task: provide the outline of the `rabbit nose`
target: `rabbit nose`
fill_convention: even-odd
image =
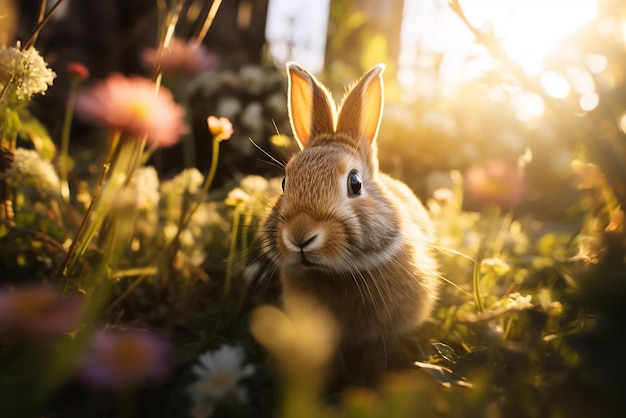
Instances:
[[[300,245],[300,248],[304,249],[308,246],[313,244],[316,239],[318,238],[318,234],[316,234],[312,236]]]
[[[321,245],[323,240],[323,234],[321,230],[314,230],[309,232],[306,234],[292,234],[288,231],[284,231],[283,238],[285,245],[294,251],[299,252],[306,250],[311,250]]]

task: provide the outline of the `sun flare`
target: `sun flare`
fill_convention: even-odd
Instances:
[[[536,1],[528,1],[468,0],[463,3],[464,10],[471,22],[482,28],[491,28],[500,41],[503,49],[511,59],[521,65],[528,74],[538,74],[541,70],[541,63],[554,48],[559,41],[595,18],[598,12],[597,0],[578,0],[564,1],[558,0]]]
[[[458,16],[446,5],[444,0],[405,0],[405,6],[398,77],[401,84],[414,87],[423,94],[432,94],[433,84],[428,82],[422,83],[420,73],[430,73],[436,65],[436,77],[441,83],[439,87],[444,94],[454,94],[459,85],[468,80],[475,79],[493,68],[489,60],[473,59],[482,56],[482,49],[478,47],[472,34]],[[598,17],[600,0],[461,0],[461,7],[470,24],[480,30],[493,33],[500,43],[507,56],[531,76],[540,76],[545,69],[543,65],[544,61],[558,46],[559,41],[572,34]],[[550,92],[558,96],[566,95],[567,88],[558,77],[549,76],[541,81],[544,87],[554,81],[555,85],[550,85]],[[604,65],[600,56],[586,65],[597,67]]]

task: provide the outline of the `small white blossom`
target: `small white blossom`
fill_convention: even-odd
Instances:
[[[19,45],[14,48],[8,48],[0,49],[0,70],[8,75],[12,80],[8,86],[8,94],[13,95],[19,100],[29,100],[32,95],[40,93],[44,95],[48,87],[52,85],[56,73],[47,67],[47,64],[36,49],[31,47],[23,51],[19,49]],[[0,83],[0,88],[4,88],[7,86]]]
[[[140,209],[148,210],[157,207],[160,199],[158,174],[155,168],[151,166],[136,168],[129,183],[129,187],[136,191],[138,197]]]
[[[266,192],[269,186],[269,182],[263,177],[258,175],[249,175],[242,179],[240,183],[240,186],[242,190],[251,195],[262,194]]]
[[[204,180],[204,177],[197,168],[190,168],[184,170],[169,181],[162,184],[162,192],[166,194],[181,194],[185,192],[190,194],[194,194],[198,191]]]
[[[206,352],[199,357],[199,362],[192,369],[198,380],[189,387],[189,391],[192,401],[191,418],[205,418],[210,417],[217,403],[227,398],[240,402],[247,402],[247,394],[244,388],[239,385],[241,380],[252,375],[255,371],[252,365],[244,365],[244,353],[242,347],[223,346],[215,352]]]
[[[532,300],[532,295],[522,295],[517,292],[508,295],[507,299],[503,301],[504,306],[509,309],[516,309],[518,310],[529,309],[533,307]]]
[[[5,174],[12,177],[15,185],[28,185],[33,186],[42,193],[53,194],[60,193],[60,182],[57,174],[52,164],[48,161],[43,159],[37,151],[23,148],[17,148],[14,152],[14,160],[11,166]]]

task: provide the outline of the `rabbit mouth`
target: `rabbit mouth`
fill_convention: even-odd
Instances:
[[[314,267],[317,265],[308,259],[304,251],[301,251],[300,254],[300,259],[299,264],[304,267]]]

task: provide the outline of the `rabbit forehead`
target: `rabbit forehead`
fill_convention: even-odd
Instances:
[[[286,167],[286,174],[289,180],[293,179],[295,181],[309,183],[321,182],[325,179],[334,179],[345,172],[351,167],[359,163],[358,155],[348,147],[340,145],[334,145],[332,146],[318,146],[306,148],[292,157]]]
[[[285,168],[286,176],[286,183],[283,203],[292,208],[299,208],[317,212],[320,210],[325,211],[337,206],[339,197],[345,195],[342,186],[345,181],[345,175],[352,169],[362,167],[357,153],[352,152],[348,147],[317,146],[304,149],[292,157]]]

